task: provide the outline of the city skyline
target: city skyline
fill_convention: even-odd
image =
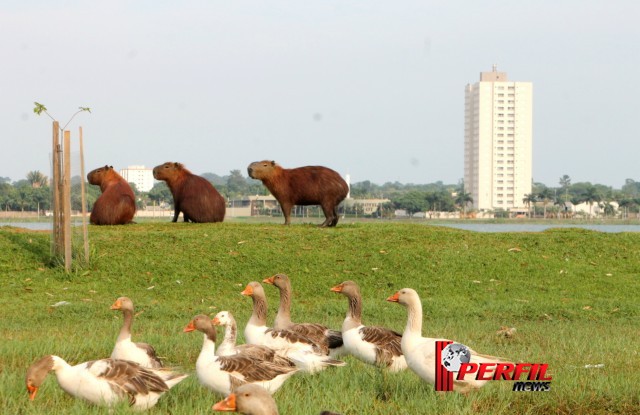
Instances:
[[[260,1],[221,2],[196,0],[183,4],[167,2],[135,3],[118,0],[106,3],[27,1],[8,0],[0,11],[0,52],[5,57],[0,76],[4,83],[0,102],[3,130],[0,176],[17,181],[34,169],[50,175],[51,119],[33,114],[34,100],[46,105],[50,114],[65,124],[80,105],[93,111],[77,115],[69,125],[74,141],[78,126],[83,126],[86,170],[109,164],[118,170],[137,163],[152,167],[168,161],[179,161],[196,173],[228,174],[257,160],[271,159],[286,167],[320,164],[351,176],[353,182],[456,183],[464,177],[464,87],[480,72],[496,64],[513,78],[530,81],[535,85],[532,180],[554,187],[565,173],[575,180],[620,188],[628,178],[640,180],[635,154],[640,150],[636,97],[640,90],[640,28],[635,21],[640,9],[638,2],[540,2],[528,4],[491,1],[464,6],[412,0],[401,5],[375,0],[363,3],[337,1],[315,2]]]

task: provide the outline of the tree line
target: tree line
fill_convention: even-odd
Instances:
[[[445,184],[440,181],[428,184],[404,184],[397,182],[389,182],[379,185],[367,180],[351,184],[350,195],[352,199],[389,199],[388,203],[382,205],[376,215],[381,216],[391,215],[395,209],[405,210],[408,214],[431,211],[450,212],[458,211],[465,212],[470,210],[473,203],[472,196],[464,191],[464,183]],[[532,192],[523,198],[523,204],[532,212],[546,216],[548,211],[561,212],[569,201],[574,204],[587,203],[591,205],[597,204],[603,208],[604,213],[613,215],[614,209],[611,203],[616,202],[621,210],[638,213],[640,206],[640,183],[628,178],[619,190],[608,186],[586,182],[573,183],[568,174],[559,178],[557,187],[550,187],[540,183],[533,183]],[[0,209],[10,211],[45,211],[51,209],[51,193],[49,179],[39,171],[32,171],[27,174],[26,178],[13,182],[7,177],[0,177]],[[227,200],[258,195],[268,195],[268,191],[260,181],[243,176],[240,170],[232,170],[228,175],[222,176],[212,173],[200,174],[211,182]],[[149,192],[141,192],[131,183],[138,205],[141,210],[148,205],[166,206],[172,203],[171,193],[164,182],[157,182]],[[81,211],[80,176],[74,176],[71,181],[72,209]],[[90,207],[100,195],[100,187],[87,184],[87,203]],[[357,204],[345,204],[346,213],[361,214]],[[494,211],[498,217],[507,212]]]

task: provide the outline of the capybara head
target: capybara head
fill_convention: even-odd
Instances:
[[[271,177],[275,169],[278,164],[274,161],[264,160],[251,163],[247,169],[249,177],[255,179],[260,180]]]
[[[113,166],[104,165],[106,166],[95,169],[91,171],[87,174],[87,179],[90,184],[95,185],[101,185],[105,177],[113,171]]]
[[[183,164],[176,162],[167,162],[163,164],[154,167],[153,171],[153,175],[156,180],[169,180],[177,176],[181,172],[186,171],[186,170]]]

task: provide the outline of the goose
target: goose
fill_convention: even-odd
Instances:
[[[228,411],[241,413],[247,415],[279,415],[276,403],[272,396],[263,388],[257,385],[249,384],[239,387],[235,392],[228,395],[225,399],[214,404],[212,408],[215,411]],[[320,415],[340,415],[333,412],[326,411],[322,411]]]
[[[422,337],[422,306],[420,297],[414,289],[404,288],[387,298],[387,301],[395,302],[406,307],[408,312],[407,324],[403,334],[401,343],[408,367],[427,383],[435,384],[436,370],[436,341],[449,340],[442,338],[432,338]],[[454,378],[453,383],[454,391],[465,394],[472,390],[481,388],[488,381],[475,379],[475,374],[468,374],[463,380],[459,381]],[[494,356],[480,354],[469,348],[471,355],[470,363],[496,363],[505,362],[505,360]]]
[[[247,415],[279,415],[276,403],[272,396],[263,388],[257,385],[250,384],[240,386],[235,392],[228,395],[225,399],[220,401],[213,405],[212,409],[215,411],[223,411],[238,412]]]
[[[284,382],[299,369],[295,367],[280,365],[245,355],[215,356],[216,330],[212,323],[210,318],[205,315],[196,315],[182,331],[186,332],[199,331],[204,334],[204,342],[196,364],[196,374],[201,384],[216,392],[227,395],[241,385],[248,383],[259,384],[271,393],[275,392]]]
[[[319,345],[307,337],[289,330],[276,330],[266,326],[267,307],[266,296],[263,288],[260,283],[253,281],[248,284],[241,294],[251,297],[253,302],[253,312],[245,328],[244,335],[247,343],[263,345],[276,350],[280,354],[292,360],[300,369],[312,373],[324,369],[328,366],[345,366],[345,362],[331,358],[328,354],[328,348]]]
[[[292,289],[289,277],[285,274],[275,274],[274,276],[264,279],[263,282],[274,286],[279,289],[280,299],[279,307],[274,322],[273,329],[287,329],[305,335],[317,343],[321,344],[328,348],[331,356],[336,357],[344,353],[342,334],[340,331],[332,330],[324,325],[316,323],[293,323],[290,316],[291,298]]]
[[[157,357],[155,349],[150,345],[146,343],[136,343],[131,341],[131,327],[133,322],[134,308],[132,300],[126,297],[119,297],[110,308],[113,310],[121,310],[123,315],[123,323],[115,345],[111,355],[111,359],[119,359],[132,361],[149,368],[160,368],[164,366],[161,360]]]
[[[358,359],[367,363],[389,369],[391,371],[400,371],[407,368],[407,363],[401,349],[402,334],[383,327],[363,325],[361,317],[362,313],[362,300],[359,287],[354,281],[346,281],[331,288],[331,291],[347,296],[349,306],[342,327],[342,334],[346,351]]]
[[[254,344],[244,344],[236,345],[237,331],[237,326],[236,321],[231,312],[227,311],[219,311],[212,321],[212,324],[222,326],[226,329],[223,341],[217,346],[216,353],[217,356],[229,356],[239,354],[247,355],[278,364],[288,366],[296,366],[290,359],[280,355],[274,350],[265,346]]]
[[[53,355],[47,355],[32,364],[27,371],[26,384],[30,399],[34,400],[38,390],[49,372],[53,371],[61,388],[67,393],[75,397],[80,398],[97,405],[111,406],[126,400],[135,410],[145,410],[154,406],[162,394],[170,389],[188,376],[187,374],[176,374],[165,369],[161,370],[146,368],[134,362],[109,358],[85,362],[72,366],[59,356]]]

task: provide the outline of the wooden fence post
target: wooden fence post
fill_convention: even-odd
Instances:
[[[54,121],[53,124],[52,153],[53,181],[52,185],[53,195],[53,247],[52,252],[53,256],[57,257],[61,256],[63,249],[63,242],[61,222],[61,213],[60,176],[61,171],[60,166],[60,141],[59,134],[60,130],[58,121]]]
[[[71,229],[71,214],[70,181],[71,176],[70,143],[70,131],[66,130],[64,133],[64,152],[63,156],[64,162],[63,197],[63,217],[64,239],[65,270],[69,272],[71,268],[72,258]]]

